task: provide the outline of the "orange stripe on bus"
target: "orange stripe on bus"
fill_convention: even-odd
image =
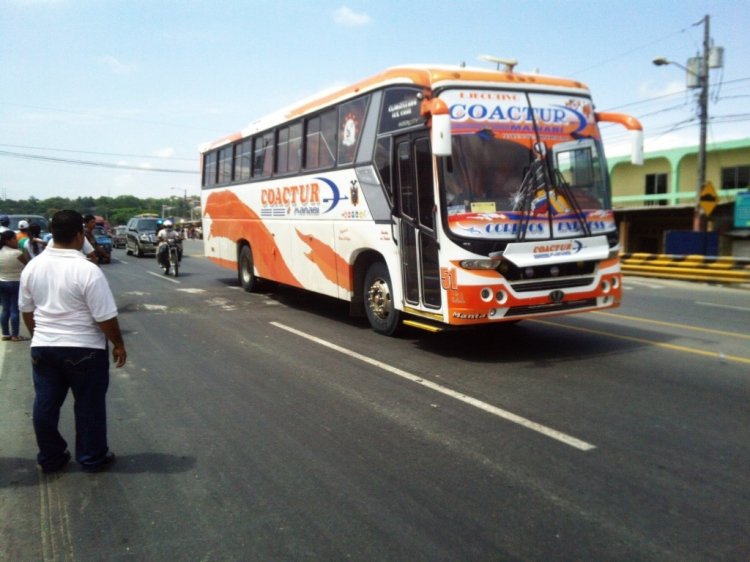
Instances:
[[[237,195],[229,191],[212,192],[208,197],[204,213],[212,219],[209,235],[231,239],[235,243],[240,240],[247,240],[251,245],[254,265],[259,277],[280,282],[291,286],[302,287],[285,262],[273,236],[255,212],[240,200]]]

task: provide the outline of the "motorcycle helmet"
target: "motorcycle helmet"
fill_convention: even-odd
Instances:
[[[163,226],[168,228],[173,226],[173,222],[170,220],[168,219],[163,222]]]

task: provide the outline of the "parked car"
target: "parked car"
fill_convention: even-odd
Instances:
[[[8,215],[10,221],[9,228],[17,232],[19,232],[18,225],[21,220],[25,220],[30,224],[39,224],[41,231],[41,238],[43,238],[49,231],[48,221],[43,217],[39,215],[15,214],[11,215]]]
[[[114,248],[126,248],[127,242],[127,226],[121,225],[114,228],[112,235],[112,244]]]
[[[146,254],[155,254],[156,250],[156,236],[160,220],[157,215],[138,215],[128,220],[127,224],[126,243],[126,251],[128,255],[135,253],[139,258]]]

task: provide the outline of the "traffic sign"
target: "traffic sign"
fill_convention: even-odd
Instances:
[[[703,187],[700,194],[699,204],[705,216],[709,218],[716,206],[718,201],[718,196],[715,187],[709,180]]]

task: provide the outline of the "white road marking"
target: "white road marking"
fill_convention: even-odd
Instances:
[[[716,304],[712,303],[702,302],[696,302],[694,303],[701,306],[705,306],[719,308],[723,308],[733,310],[746,311],[750,311],[750,308],[746,307],[741,307],[729,305]]]
[[[167,310],[168,307],[166,305],[150,304],[146,303],[142,305],[146,310],[153,311],[162,311]]]
[[[180,284],[180,281],[164,275],[165,274],[161,274],[150,271],[148,271],[149,274],[157,277],[164,280],[169,281],[173,283]]]
[[[206,289],[195,288],[179,288],[175,290],[179,291],[193,294],[204,293]]]
[[[486,412],[551,438],[582,451],[593,450],[595,446],[586,442],[492,405],[422,378],[400,369],[337,345],[317,337],[274,321],[270,324],[333,350],[379,368],[410,381],[416,383],[480,409]]]

